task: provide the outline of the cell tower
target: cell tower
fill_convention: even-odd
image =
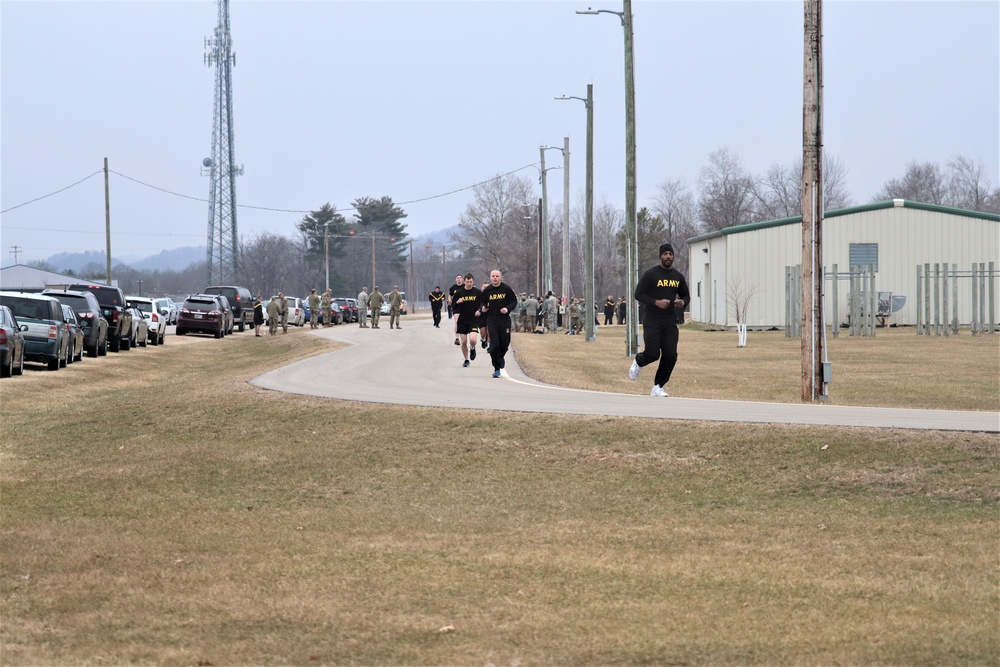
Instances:
[[[235,176],[243,174],[243,167],[235,165],[232,88],[232,71],[235,61],[230,33],[229,0],[218,0],[218,23],[213,37],[205,39],[205,64],[216,67],[211,158],[205,158],[202,163],[211,182],[209,209],[207,251],[207,285],[233,284],[236,279],[238,258],[238,245]]]

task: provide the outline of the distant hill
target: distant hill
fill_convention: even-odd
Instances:
[[[133,269],[142,270],[168,270],[181,271],[187,268],[190,264],[206,260],[206,246],[190,246],[162,251],[156,255],[145,258],[130,264]]]
[[[138,270],[166,270],[181,271],[187,268],[190,264],[205,260],[206,253],[205,246],[194,246],[165,250],[155,255],[143,258],[138,256],[112,257],[112,265],[124,264]],[[71,253],[60,253],[43,260],[56,271],[61,272],[72,271],[78,274],[84,266],[91,263],[95,263],[103,267],[106,261],[104,251],[86,251]]]

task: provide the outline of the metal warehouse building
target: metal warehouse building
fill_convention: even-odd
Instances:
[[[961,273],[969,274],[974,264],[1000,269],[1000,215],[945,207],[898,199],[826,212],[823,224],[826,311],[829,325],[832,309],[832,271],[835,264],[839,275],[847,273],[851,265],[875,264],[875,291],[891,293],[902,306],[890,317],[893,324],[914,326],[917,322],[917,267],[929,264],[933,274],[935,264],[957,267]],[[689,239],[690,320],[723,326],[736,326],[734,303],[736,293],[754,292],[748,303],[746,323],[749,327],[784,327],[786,314],[786,267],[799,266],[802,259],[801,216],[732,227]],[[957,278],[958,321],[963,325],[973,321],[973,278],[968,274]],[[1000,290],[995,276],[986,279],[984,313],[1000,313]],[[842,321],[848,311],[848,288],[843,279],[838,282],[836,309]],[[988,301],[992,293],[992,311]]]

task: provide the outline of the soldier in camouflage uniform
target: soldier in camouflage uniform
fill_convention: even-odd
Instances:
[[[558,310],[559,306],[558,300],[551,291],[549,291],[546,298],[546,333],[557,333]]]
[[[525,318],[523,324],[524,331],[533,333],[537,330],[536,322],[539,302],[532,293],[525,302]]]
[[[366,287],[362,287],[357,299],[358,305],[358,314],[359,328],[368,328],[368,319],[367,310],[370,302],[370,298]],[[373,313],[373,314],[373,325],[378,322]]]
[[[280,311],[280,323],[284,334],[287,333],[288,327],[288,318],[289,308],[287,299],[282,292],[279,292],[278,299]]]
[[[323,294],[321,298],[321,304],[323,323],[323,327],[330,326],[332,312],[332,297],[330,289],[327,289]]]
[[[371,310],[372,329],[380,329],[378,324],[380,315],[381,307],[384,302],[384,298],[376,284],[368,300],[368,303]]]
[[[318,327],[318,322],[320,315],[320,298],[315,287],[311,291],[307,301],[310,313],[310,328],[314,329]]]

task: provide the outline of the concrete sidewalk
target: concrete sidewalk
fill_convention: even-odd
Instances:
[[[349,343],[349,347],[291,364],[253,379],[251,384],[265,389],[338,399],[404,405],[568,414],[578,414],[671,419],[917,429],[955,431],[1000,432],[1000,413],[842,406],[821,404],[787,404],[680,398],[655,398],[647,396],[562,388],[536,382],[523,374],[510,351],[503,377],[494,380],[489,355],[480,347],[471,368],[463,368],[460,349],[453,344],[451,321],[444,319],[440,329],[433,327],[429,319],[404,316],[401,329],[391,330],[387,327],[376,330],[359,328],[356,324],[318,330],[307,333]]]

